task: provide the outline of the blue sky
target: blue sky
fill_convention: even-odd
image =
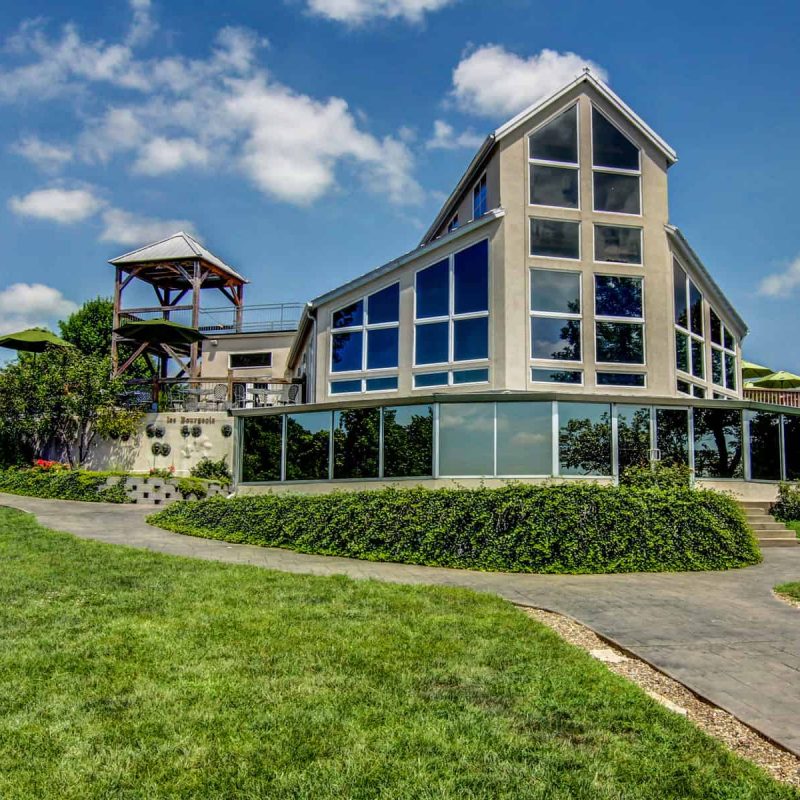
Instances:
[[[671,220],[681,228],[750,326],[745,355],[773,366],[800,371],[797,306],[800,298],[800,238],[795,195],[800,182],[800,95],[796,41],[800,7],[796,2],[769,2],[744,14],[721,2],[675,2],[667,8],[632,2],[607,3],[446,0],[238,0],[225,4],[176,0],[111,0],[101,3],[32,0],[0,6],[0,227],[0,330],[49,322],[88,297],[111,292],[109,258],[184,225],[250,279],[247,302],[305,301],[414,247],[486,132],[571,77],[583,62],[593,63],[617,92],[678,151],[680,161],[670,172]]]

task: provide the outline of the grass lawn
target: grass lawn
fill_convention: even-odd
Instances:
[[[45,530],[23,513],[0,508],[0,798],[114,798],[314,798],[436,798],[615,798],[793,798],[798,796],[645,696],[642,692],[499,599],[463,591],[289,575],[248,567],[187,560],[81,540]]]
[[[800,582],[791,582],[783,584],[774,587],[775,592],[792,600],[800,602]]]

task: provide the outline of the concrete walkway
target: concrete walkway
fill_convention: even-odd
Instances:
[[[135,506],[45,500],[0,494],[0,504],[32,512],[43,525],[81,537],[201,559],[250,564],[288,572],[319,575],[337,574],[401,583],[439,584],[495,593],[516,604],[547,609],[570,616],[648,662],[796,754],[800,756],[800,610],[775,599],[770,589],[778,583],[800,579],[800,548],[776,548],[764,550],[764,562],[758,566],[729,572],[579,576],[556,576],[489,573],[360,561],[344,558],[307,555],[284,550],[232,544],[174,534],[147,525],[143,518],[153,510]]]

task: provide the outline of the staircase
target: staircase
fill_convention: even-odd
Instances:
[[[743,509],[748,523],[751,527],[761,547],[791,547],[800,545],[795,531],[788,528],[769,514],[771,502],[739,501]]]

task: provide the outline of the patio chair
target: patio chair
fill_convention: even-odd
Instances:
[[[287,388],[278,401],[278,405],[292,405],[296,403],[300,390],[300,384],[290,384]]]
[[[214,386],[212,394],[213,400],[218,410],[224,410],[228,404],[228,385],[223,383],[219,383]]]

